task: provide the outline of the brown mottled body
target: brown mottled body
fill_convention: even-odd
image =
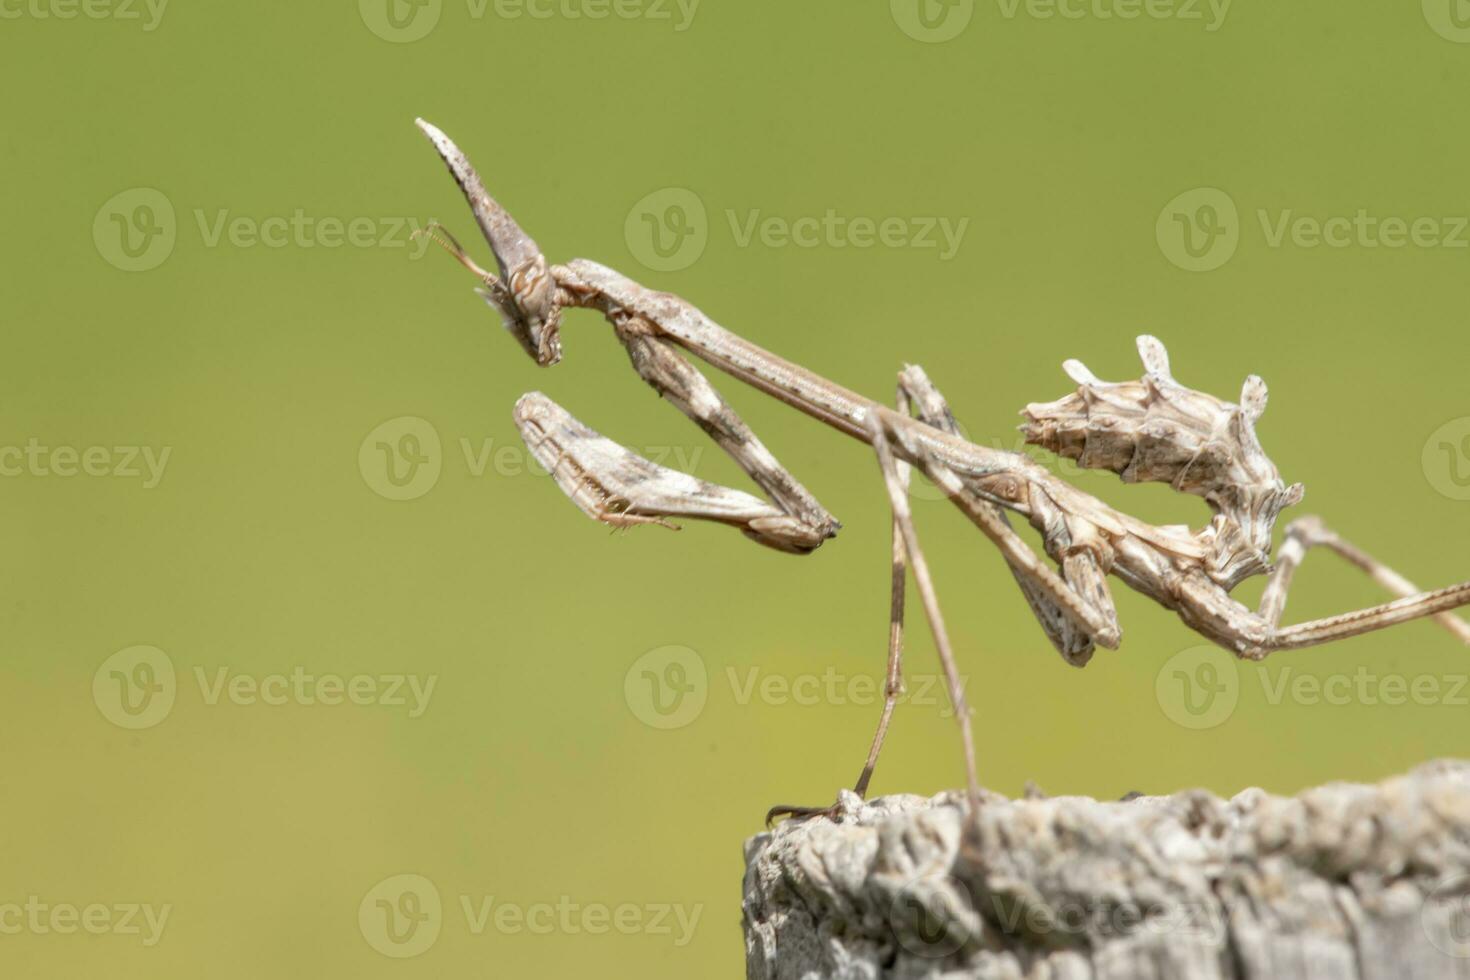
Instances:
[[[609,319],[639,375],[721,445],[766,494],[767,501],[658,466],[592,431],[541,393],[528,394],[517,404],[515,419],[529,446],[577,506],[601,522],[620,527],[684,516],[730,524],[763,545],[806,554],[834,535],[840,525],[775,458],[707,379],[684,358],[686,352],[870,446],[878,459],[892,505],[894,528],[888,679],[884,710],[857,788],[866,790],[900,686],[905,577],[913,573],[963,730],[971,803],[980,801],[968,720],[948,636],[906,501],[909,466],[925,473],[998,548],[1047,636],[1069,664],[1085,665],[1097,645],[1114,649],[1122,638],[1107,580],[1109,574],[1174,611],[1193,630],[1246,658],[1315,645],[1429,616],[1469,644],[1470,626],[1450,611],[1470,602],[1470,582],[1426,593],[1309,518],[1289,524],[1278,564],[1271,565],[1272,534],[1279,512],[1302,499],[1302,487],[1284,483],[1255,435],[1268,393],[1259,377],[1246,379],[1238,406],[1186,387],[1174,380],[1163,344],[1151,336],[1137,339],[1145,371],[1140,381],[1103,383],[1076,360],[1063,365],[1079,388],[1056,402],[1031,404],[1024,410],[1026,439],[1084,467],[1111,470],[1126,482],[1158,481],[1206,500],[1214,517],[1198,530],[1144,523],[1073,487],[1023,454],[975,445],[962,438],[946,403],[921,369],[911,366],[900,373],[898,410],[886,407],[762,349],[720,326],[686,300],[647,288],[588,259],[550,266],[533,241],[484,189],[469,161],[440,130],[419,121],[469,201],[500,268],[498,276],[479,268],[447,234],[439,240],[482,281],[481,294],[502,313],[508,331],[544,367],[560,359],[559,321],[564,307],[592,308]],[[1310,547],[1323,545],[1362,569],[1399,598],[1379,606],[1294,626],[1278,626],[1295,569]],[[1259,609],[1251,610],[1229,595],[1242,580],[1264,572],[1272,575]],[[1012,529],[1006,514],[1015,513],[1039,532],[1050,566]],[[819,813],[808,808],[776,808],[772,813]]]
[[[1141,381],[1103,383],[1078,360],[1067,360],[1063,367],[1080,388],[1056,402],[1028,404],[1022,429],[1028,442],[1075,461],[1082,467],[1111,470],[1127,483],[1166,482],[1178,491],[1202,497],[1218,515],[1215,524],[1215,579],[1227,588],[1270,568],[1271,534],[1280,511],[1301,501],[1302,485],[1286,486],[1256,437],[1255,426],[1267,403],[1267,389],[1260,377],[1250,376],[1244,385],[1239,406],[1182,386],[1171,375],[1166,351],[1158,339],[1144,335],[1137,344],[1146,369]]]

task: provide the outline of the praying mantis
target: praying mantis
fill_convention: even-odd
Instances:
[[[946,401],[921,367],[907,366],[899,374],[894,408],[866,398],[740,338],[676,295],[649,289],[611,269],[583,258],[551,266],[535,242],[487,191],[465,154],[436,126],[417,120],[464,194],[496,261],[496,273],[482,268],[437,224],[428,233],[480,281],[478,292],[501,316],[506,329],[539,366],[561,360],[560,325],[565,309],[593,309],[609,321],[639,377],[704,430],[764,492],[765,499],[655,464],[589,428],[541,392],[521,396],[513,418],[529,449],[573,503],[598,522],[621,528],[693,518],[730,525],[760,544],[793,554],[809,554],[835,535],[840,524],[770,452],[686,353],[871,447],[882,475],[892,516],[891,602],[884,700],[879,721],[853,792],[861,799],[868,789],[902,685],[905,592],[912,575],[938,653],[961,735],[971,812],[982,802],[970,715],[951,643],[907,499],[911,471],[916,468],[938,487],[1000,552],[1041,628],[1067,663],[1083,667],[1098,646],[1115,650],[1122,638],[1108,575],[1175,612],[1187,627],[1245,659],[1317,645],[1427,617],[1470,644],[1470,625],[1451,611],[1470,602],[1470,581],[1427,592],[1340,537],[1315,516],[1288,523],[1274,566],[1270,555],[1279,512],[1303,499],[1301,484],[1286,485],[1254,432],[1267,403],[1267,386],[1254,374],[1245,381],[1238,405],[1186,387],[1173,378],[1165,346],[1151,335],[1137,338],[1144,374],[1137,382],[1105,383],[1074,359],[1062,365],[1077,389],[1054,403],[1032,403],[1023,411],[1025,440],[1086,468],[1110,470],[1127,483],[1156,481],[1204,499],[1214,515],[1203,527],[1154,526],[1115,509],[1063,480],[1024,453],[984,447],[963,439]],[[1296,569],[1314,546],[1335,552],[1397,597],[1380,605],[1294,625],[1279,625]],[[1270,576],[1257,609],[1232,599],[1232,589],[1257,574]],[[1032,525],[1055,568],[1034,551],[1009,522],[1010,513]],[[778,806],[767,817],[833,813],[834,807]]]

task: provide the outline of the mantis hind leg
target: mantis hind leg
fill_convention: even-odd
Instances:
[[[1106,586],[1104,572],[1090,551],[1070,547],[1071,541],[1049,541],[1061,555],[1061,576],[1044,566],[1021,537],[1011,527],[1005,510],[969,491],[959,477],[935,462],[925,470],[1000,548],[1011,573],[1047,638],[1070,665],[1083,666],[1090,660],[1096,643],[1114,649],[1122,639],[1112,601]],[[922,368],[910,364],[901,374],[900,391],[913,399],[920,421],[953,435],[962,435],[947,403]],[[1054,540],[1070,533],[1063,518],[1041,493],[1032,493],[1034,520]]]
[[[865,762],[852,791],[859,799],[865,798],[899,697],[904,693],[902,670],[907,575],[909,566],[904,524],[895,506],[891,522],[890,604],[888,646],[883,705]],[[957,432],[957,425],[942,397],[919,369],[909,368],[899,374],[897,405],[903,413],[912,413],[916,404],[921,419],[946,431]],[[777,815],[803,819],[815,816],[833,816],[841,811],[843,802],[840,797],[838,802],[826,807],[775,806],[767,814],[768,825]],[[891,458],[891,469],[885,464],[885,477],[891,490],[896,486],[899,498],[907,499],[912,467],[901,460]],[[875,449],[882,435],[874,436]]]
[[[1406,599],[1422,592],[1413,582],[1346,541],[1324,524],[1318,516],[1299,518],[1287,526],[1284,541],[1278,553],[1277,563],[1262,598],[1258,612],[1274,629],[1280,621],[1295,571],[1311,548],[1319,546],[1326,548],[1361,570],[1395,596]],[[1465,643],[1470,644],[1470,624],[1449,610],[1432,614],[1435,622]]]

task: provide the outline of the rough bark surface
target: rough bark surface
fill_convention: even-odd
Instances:
[[[840,816],[788,822],[747,842],[743,908],[748,977],[754,980],[879,977],[1090,980],[1169,980],[1203,978],[1427,980],[1470,977],[1470,762],[1440,760],[1378,785],[1328,784],[1285,799],[1254,788],[1225,801],[1201,790],[1108,803],[1077,797],[1008,800],[991,794],[967,834],[960,794],[888,797],[865,804],[847,793]]]

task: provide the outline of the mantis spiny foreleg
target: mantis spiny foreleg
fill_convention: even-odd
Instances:
[[[701,372],[686,360],[672,344],[660,338],[652,325],[638,316],[622,315],[613,318],[614,326],[638,374],[661,395],[702,428],[759,485],[783,514],[750,521],[742,530],[753,539],[780,550],[805,554],[835,534],[840,525],[778,461]]]

